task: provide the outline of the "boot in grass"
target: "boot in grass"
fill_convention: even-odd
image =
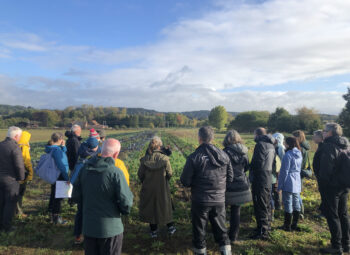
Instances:
[[[301,231],[301,230],[298,226],[298,222],[300,218],[300,212],[298,211],[294,211],[293,214],[293,222],[291,226],[291,229],[294,231]]]
[[[291,231],[292,217],[292,213],[289,213],[285,212],[284,220],[284,224],[282,228],[283,230],[287,231]]]

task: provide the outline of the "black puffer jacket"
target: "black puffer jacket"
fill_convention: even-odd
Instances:
[[[323,151],[323,142],[319,144],[317,149],[314,155],[312,166],[313,164],[313,167],[314,173],[318,181],[319,179],[319,173],[321,165],[321,158]]]
[[[182,183],[185,187],[191,187],[192,197],[192,202],[208,205],[212,205],[225,203],[226,181],[232,182],[233,178],[233,170],[229,158],[225,152],[211,144],[202,144],[188,157],[180,179]]]
[[[67,154],[69,166],[70,170],[73,171],[78,159],[78,152],[80,145],[81,147],[81,142],[82,138],[77,136],[76,134],[71,131],[66,131],[64,135],[68,138],[66,142]]]
[[[234,177],[232,182],[227,182],[227,192],[237,192],[244,191],[249,189],[249,185],[248,180],[245,173],[248,170],[249,166],[248,151],[247,147],[239,143],[224,148],[224,150],[230,158],[232,167],[233,169]]]
[[[319,173],[319,181],[322,186],[338,187],[339,183],[337,180],[338,176],[337,175],[338,162],[339,158],[340,150],[345,150],[349,148],[349,142],[347,138],[338,136],[332,136],[325,139],[322,148],[322,154]]]
[[[252,185],[256,187],[262,187],[271,188],[272,177],[272,173],[273,165],[275,161],[276,153],[274,143],[275,139],[270,135],[263,135],[261,136],[257,136],[255,140],[256,144],[250,168],[250,180],[252,181]]]

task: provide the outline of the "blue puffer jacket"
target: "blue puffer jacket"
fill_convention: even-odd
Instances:
[[[302,156],[301,151],[296,148],[291,149],[293,150],[288,150],[285,154],[282,161],[282,164],[278,180],[278,190],[287,191],[287,192],[296,193],[300,193],[301,191],[301,176],[300,176],[302,161]]]
[[[65,146],[51,145],[52,146],[48,145],[45,148],[45,152],[47,153],[51,153],[52,151],[52,157],[53,157],[57,167],[59,169],[64,180],[68,181],[69,179],[68,172],[69,170],[68,159],[66,154],[67,150]]]

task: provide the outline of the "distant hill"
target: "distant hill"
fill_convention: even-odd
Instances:
[[[195,118],[200,120],[205,119],[207,119],[210,113],[210,111],[208,110],[202,110],[198,111],[194,111],[182,112],[180,113],[192,119]],[[238,115],[240,113],[238,112],[227,112],[230,114],[234,117]]]
[[[0,115],[7,115],[12,114],[16,112],[25,110],[28,108],[23,106],[17,105],[14,106],[10,105],[4,105],[0,104]]]
[[[336,122],[338,118],[338,116],[336,115],[324,114],[320,114],[320,117],[323,122]]]

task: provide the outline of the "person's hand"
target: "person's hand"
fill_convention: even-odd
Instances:
[[[65,146],[65,140],[62,140],[61,146]]]

